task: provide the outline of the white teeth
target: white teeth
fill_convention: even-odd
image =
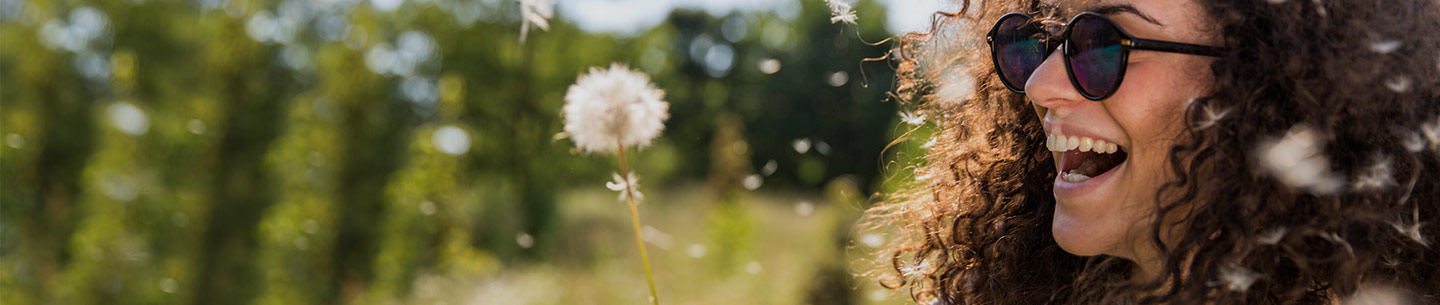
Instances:
[[[1062,179],[1068,182],[1082,182],[1087,180],[1091,178],[1091,177],[1082,174],[1067,172],[1061,175]]]
[[[1048,150],[1060,152],[1072,150],[1078,150],[1082,152],[1087,152],[1092,151],[1098,153],[1114,153],[1118,151],[1118,145],[1104,140],[1086,137],[1068,136],[1052,134],[1047,134],[1046,145]]]

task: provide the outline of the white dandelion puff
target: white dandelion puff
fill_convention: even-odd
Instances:
[[[1328,158],[1320,152],[1321,147],[1317,133],[1303,127],[1293,128],[1280,139],[1266,142],[1261,144],[1258,151],[1263,168],[1285,185],[1318,194],[1327,194],[1336,192],[1344,183],[1343,179],[1331,173]]]
[[[1213,286],[1223,287],[1228,290],[1242,293],[1248,291],[1249,287],[1259,278],[1259,274],[1255,272],[1233,263],[1228,263],[1220,268],[1216,281],[1209,283]]]
[[[830,20],[833,24],[842,22],[854,25],[856,23],[857,17],[855,12],[850,4],[841,0],[826,0],[827,5],[831,11],[831,18]]]
[[[1361,172],[1351,187],[1355,190],[1377,190],[1394,185],[1394,182],[1389,158],[1377,153],[1373,158],[1373,163]]]
[[[1411,84],[1411,80],[1407,77],[1401,75],[1399,76],[1395,76],[1388,79],[1384,82],[1384,86],[1392,91],[1397,93],[1401,93],[1405,92],[1409,90]]]
[[[1402,42],[1398,40],[1383,40],[1372,42],[1369,47],[1371,51],[1382,54],[1387,54],[1393,52],[1397,50],[1402,46]]]
[[[643,194],[638,191],[639,185],[637,179],[633,173],[628,173],[624,178],[618,173],[613,173],[613,180],[609,182],[606,182],[606,188],[619,193],[619,200],[625,201],[627,194],[633,194],[635,201],[638,201],[644,198]]]
[[[1230,108],[1226,108],[1216,111],[1211,104],[1207,104],[1202,107],[1203,119],[1197,123],[1195,129],[1198,130],[1203,130],[1212,127],[1227,116],[1231,110]]]
[[[1287,235],[1288,229],[1284,226],[1280,227],[1273,228],[1262,233],[1257,240],[1260,244],[1265,245],[1274,245],[1279,243]]]
[[[915,114],[907,112],[899,112],[899,116],[901,117],[901,121],[907,124],[919,126],[925,124],[926,114]]]
[[[662,100],[664,92],[653,85],[646,74],[632,70],[620,64],[613,64],[609,69],[591,68],[590,72],[582,76],[568,89],[562,111],[565,120],[564,131],[578,148],[586,152],[614,152],[623,147],[646,147],[663,132],[665,121],[668,117],[668,103]]]
[[[548,31],[549,26],[548,19],[553,17],[555,0],[518,0],[522,19],[520,41],[524,42],[528,34],[529,28],[532,24],[536,27],[542,30]]]

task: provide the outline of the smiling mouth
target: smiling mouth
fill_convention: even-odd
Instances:
[[[1047,138],[1047,147],[1050,151],[1062,153],[1057,161],[1060,167],[1060,178],[1068,182],[1079,183],[1108,172],[1119,166],[1127,160],[1128,154],[1123,147],[1107,141],[1085,137],[1067,136],[1055,134],[1050,134]]]

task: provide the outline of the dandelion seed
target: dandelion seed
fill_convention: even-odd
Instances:
[[[900,117],[902,122],[912,125],[916,125],[917,126],[925,124],[926,114],[914,114],[906,112],[899,112]]]
[[[1397,93],[1402,93],[1408,91],[1411,84],[1411,80],[1407,77],[1400,75],[1402,76],[1397,76],[1387,79],[1384,84],[1387,88]]]
[[[1380,41],[1372,42],[1370,45],[1370,50],[1382,54],[1387,54],[1393,52],[1397,50],[1402,46],[1402,42],[1398,40],[1382,40]]]
[[[587,152],[614,152],[623,147],[645,147],[651,144],[652,140],[660,135],[664,128],[664,122],[668,117],[668,103],[662,100],[664,92],[653,85],[648,76],[619,64],[612,64],[609,69],[591,68],[590,72],[581,76],[568,90],[565,97],[566,102],[562,110],[565,120],[564,131],[578,147]]]
[[[927,150],[931,148],[937,143],[938,137],[933,137],[919,147],[922,149],[927,149]]]
[[[1205,104],[1202,108],[1204,118],[1196,124],[1195,130],[1203,130],[1212,127],[1227,116],[1230,113],[1231,109],[1227,108],[1217,111],[1213,108],[1211,104]]]
[[[1427,145],[1424,139],[1418,133],[1401,131],[1402,143],[1408,152],[1417,153],[1423,151]]]
[[[633,194],[637,202],[645,197],[638,191],[639,185],[634,174],[630,173],[623,179],[619,173],[613,173],[613,181],[609,182],[606,182],[607,189],[619,192],[619,200],[625,201],[627,194]]]
[[[1430,149],[1436,149],[1440,144],[1440,117],[1436,120],[1422,124],[1421,128],[1421,132],[1429,143]]]
[[[1344,184],[1343,179],[1332,174],[1329,168],[1328,158],[1319,152],[1321,147],[1316,133],[1304,127],[1295,127],[1280,139],[1266,142],[1261,144],[1258,151],[1263,168],[1285,185],[1318,194],[1325,194],[1334,193]]]
[[[532,24],[536,27],[542,30],[548,31],[549,25],[547,20],[553,16],[554,10],[555,0],[518,0],[520,4],[520,9],[522,17],[522,23],[520,36],[520,40],[523,44],[528,34],[529,28]]]
[[[831,11],[831,18],[830,20],[833,24],[842,22],[854,25],[856,24],[857,17],[855,12],[850,4],[841,0],[826,0],[827,5]]]
[[[1352,256],[1354,255],[1354,251],[1352,246],[1344,239],[1338,235],[1334,233],[1330,232],[1324,232],[1319,236],[1327,240],[1340,245]]]
[[[1424,238],[1420,229],[1423,224],[1418,222],[1407,224],[1401,221],[1390,222],[1390,225],[1401,234],[1427,247],[1429,246],[1429,241]]]
[[[963,73],[961,69],[950,69],[939,83],[936,92],[938,100],[945,102],[962,102],[971,96],[975,87],[974,78],[967,73]]]
[[[1229,263],[1221,267],[1216,281],[1211,282],[1211,286],[1216,286],[1223,287],[1228,290],[1242,293],[1248,291],[1248,288],[1258,279],[1259,274],[1233,263]]]
[[[924,260],[919,263],[911,265],[901,268],[901,271],[904,277],[908,278],[923,275],[924,273],[929,271],[931,263],[930,260]]]
[[[1282,226],[1283,227],[1277,227],[1266,231],[1260,235],[1257,241],[1263,245],[1274,245],[1279,243],[1287,235],[1288,229]]]
[[[1389,158],[1377,153],[1373,158],[1373,164],[1365,169],[1356,179],[1352,187],[1355,190],[1378,190],[1393,185],[1394,181],[1392,176],[1390,162]]]

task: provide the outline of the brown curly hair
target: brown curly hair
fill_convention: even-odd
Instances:
[[[1423,303],[1440,303],[1440,254],[1433,242],[1440,232],[1440,128],[1440,2],[1429,0],[1197,1],[1227,50],[1212,67],[1213,91],[1185,106],[1185,129],[1167,155],[1173,178],[1158,190],[1149,237],[1164,258],[1163,272],[1155,278],[1133,279],[1134,262],[1111,256],[1080,257],[1060,249],[1051,234],[1054,168],[1039,119],[1023,96],[1006,90],[994,72],[983,36],[993,22],[1005,13],[1017,11],[1052,17],[1058,9],[1036,0],[965,2],[957,13],[937,13],[928,32],[907,34],[898,39],[896,97],[907,106],[937,119],[936,142],[915,170],[926,178],[887,196],[866,213],[865,229],[889,230],[897,237],[881,250],[878,272],[873,273],[886,288],[904,289],[921,304],[1202,304],[1330,304],[1373,286],[1408,291],[1408,299]],[[1264,166],[1257,148],[1298,129],[1314,137],[1330,168],[1345,184],[1336,192],[1318,192],[1286,185]],[[1184,219],[1178,239],[1160,239],[1161,221]],[[960,97],[945,91],[959,80],[973,80],[973,88]]]

